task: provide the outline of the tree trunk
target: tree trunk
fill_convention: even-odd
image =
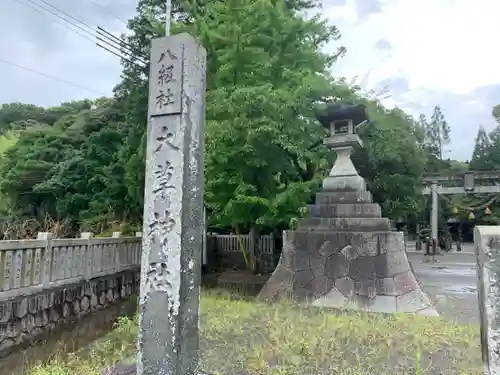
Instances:
[[[252,255],[254,267],[253,268],[253,273],[256,274],[260,273],[261,269],[261,264],[260,245],[259,247],[260,241],[260,234],[256,227],[252,226],[249,233],[249,239],[250,247],[249,251]]]

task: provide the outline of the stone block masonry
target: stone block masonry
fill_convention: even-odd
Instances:
[[[39,337],[56,329],[63,323],[79,319],[94,311],[106,308],[116,302],[138,294],[139,290],[141,235],[133,237],[122,237],[120,233],[114,233],[112,238],[94,238],[91,233],[83,233],[81,238],[63,239],[53,239],[49,233],[40,233],[36,240],[0,241],[0,357],[8,354],[15,348],[35,343]]]

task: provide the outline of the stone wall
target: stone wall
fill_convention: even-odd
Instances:
[[[83,233],[80,239],[53,239],[49,233],[39,233],[37,240],[0,241],[0,356],[4,356],[17,347],[34,343],[46,334],[71,321],[80,319],[93,311],[103,309],[118,301],[138,294],[139,288],[140,257],[141,249],[141,233],[134,237],[122,237],[120,233],[114,233],[112,238],[94,238],[91,233]]]
[[[474,230],[474,241],[477,260],[478,289],[480,320],[482,357],[485,364],[485,373],[492,375],[500,375],[500,226],[477,226]]]

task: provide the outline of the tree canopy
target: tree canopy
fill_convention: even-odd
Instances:
[[[367,181],[377,201],[382,203],[385,214],[392,218],[417,218],[423,208],[420,179],[425,170],[440,168],[434,161],[442,161],[443,147],[449,140],[449,128],[438,105],[429,123],[423,116],[418,122],[399,108],[387,109],[378,100],[361,95],[359,87],[346,84],[345,79],[331,75],[331,67],[347,52],[340,42],[340,31],[318,15],[303,17],[304,12],[313,13],[319,2],[312,0],[259,0],[201,1],[194,2],[174,1],[174,32],[186,31],[197,37],[207,51],[206,133],[206,186],[205,197],[210,226],[236,231],[267,230],[289,227],[304,211],[332,164],[334,156],[321,144],[326,132],[314,118],[315,111],[326,103],[334,101],[362,102],[368,106],[371,122],[361,134],[366,147],[354,155],[355,165]],[[13,134],[18,141],[4,152],[0,164],[2,204],[0,208],[8,220],[35,219],[40,222],[48,217],[55,222],[64,224],[70,234],[82,229],[100,232],[118,227],[133,231],[141,226],[144,182],[145,135],[147,118],[147,65],[124,59],[122,79],[115,89],[114,97],[68,103],[50,109],[19,103],[5,104],[0,109],[0,134]],[[135,17],[129,21],[129,33],[124,37],[138,59],[148,60],[151,38],[163,34],[164,0],[140,0]]]

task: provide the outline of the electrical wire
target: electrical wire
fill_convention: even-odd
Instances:
[[[74,32],[81,37],[93,42],[99,47],[103,49],[103,45],[94,41],[97,40],[114,49],[119,51],[119,53],[113,52],[106,48],[104,48],[107,52],[110,52],[119,57],[139,67],[144,68],[147,64],[147,59],[143,59],[144,56],[139,57],[137,54],[128,43],[101,28],[95,29],[84,22],[76,18],[44,0],[38,0],[46,5],[45,7],[33,0],[15,0],[18,2],[48,17],[48,14],[40,11],[39,9],[33,7],[33,5],[56,17],[56,22],[64,21],[66,24],[61,24],[67,29]],[[87,35],[81,33],[65,25],[69,24]],[[54,9],[67,17],[72,20],[69,20],[56,13]],[[118,53],[126,54],[131,57],[125,58]],[[96,39],[95,40],[88,37],[87,34]],[[46,6],[53,8],[49,10]],[[30,3],[25,3],[24,1],[28,1]],[[115,44],[119,44],[118,48]]]
[[[0,58],[0,63],[1,63],[15,67],[48,78],[63,83],[91,92],[100,96],[107,96],[107,95],[89,88],[76,83],[61,79],[39,71],[23,66],[17,64]]]
[[[66,12],[48,2],[49,1],[43,0],[37,0],[58,12],[68,17],[74,21],[86,27],[91,30],[94,30],[94,28],[86,23],[78,19]],[[113,35],[112,38],[116,40],[117,39],[121,42],[120,46],[123,47],[130,48],[129,45],[119,38]],[[104,37],[104,33],[100,33],[99,31],[104,29],[98,27],[98,29],[97,33],[103,35]],[[105,34],[112,35],[111,33],[107,32]],[[29,0],[28,1],[32,2],[35,0]],[[130,50],[130,52],[134,53],[134,51]],[[69,23],[71,21],[65,20]],[[145,62],[141,60],[141,62]]]
[[[14,0],[21,4],[45,16],[47,16],[48,15],[39,9],[40,8],[46,10],[46,9],[42,7],[38,4],[30,0],[24,0],[27,1],[29,2],[27,3],[23,0]],[[63,22],[60,21],[60,17],[56,17],[59,19],[55,19],[54,22],[56,22],[67,29],[75,33],[81,37],[93,43],[95,43],[95,41],[82,33],[71,28]],[[39,8],[37,8],[30,4],[33,4],[37,6]]]
[[[106,7],[104,5],[100,4],[97,2],[93,0],[88,0],[92,3],[103,9],[103,10],[114,18],[126,25],[127,25],[127,21],[126,21],[112,13],[108,11]]]

